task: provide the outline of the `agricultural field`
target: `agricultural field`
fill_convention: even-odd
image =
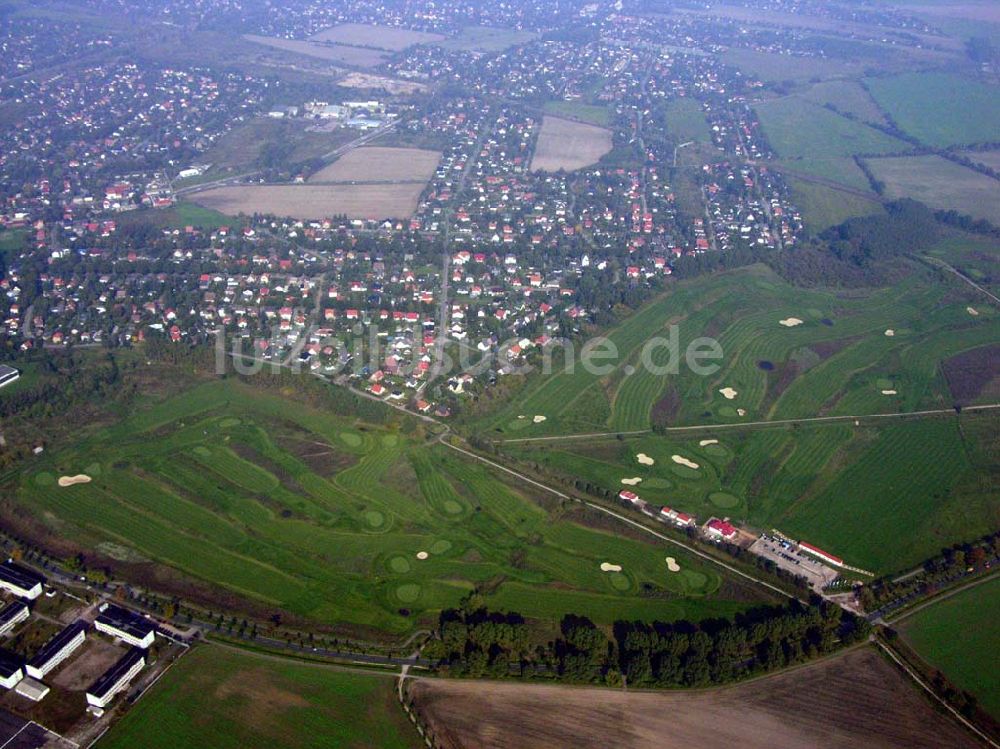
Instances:
[[[416,749],[424,744],[395,698],[393,680],[385,675],[348,672],[321,666],[269,659],[246,652],[234,653],[212,645],[202,645],[186,655],[95,745],[100,749],[114,749],[141,746],[147,749],[179,749],[210,746],[216,749],[269,749],[276,746],[291,749],[324,746],[364,746],[376,749]]]
[[[961,154],[978,163],[991,168],[1000,172],[1000,150],[992,150],[990,151],[968,151]]]
[[[323,30],[310,37],[310,41],[324,43],[373,48],[391,51],[400,51],[416,44],[437,42],[447,38],[440,34],[418,31],[396,27],[351,23],[347,23]]]
[[[858,81],[842,80],[831,80],[817,83],[801,94],[802,98],[821,106],[831,105],[841,112],[853,115],[863,122],[872,122],[880,124],[886,124],[884,115],[868,91]]]
[[[552,100],[545,103],[544,108],[545,113],[561,118],[574,120],[602,127],[606,127],[611,124],[612,112],[607,106],[591,104],[579,101]]]
[[[149,560],[176,569],[193,580],[216,585],[258,606],[280,609],[321,624],[340,624],[376,632],[406,632],[458,603],[474,586],[489,583],[490,594],[518,601],[524,615],[545,619],[580,610],[595,610],[599,622],[634,616],[730,615],[756,599],[752,591],[735,600],[718,593],[724,581],[715,569],[676,553],[681,570],[668,572],[661,547],[599,528],[582,507],[545,507],[441,446],[430,446],[397,432],[334,417],[284,398],[228,380],[201,385],[163,402],[34,465],[2,511],[32,513],[54,535],[121,560]],[[60,487],[57,478],[83,473],[92,482]],[[621,572],[601,571],[604,561],[622,566]],[[561,596],[555,604],[547,592]]]
[[[819,746],[841,749],[863,746],[875,749],[929,749],[942,746],[970,749],[979,745],[956,724],[938,712],[910,681],[869,646],[742,685],[687,693],[647,692],[465,680],[421,680],[412,684],[409,692],[443,749],[489,746],[498,749],[530,749],[557,746],[597,749],[612,745],[626,749],[727,749],[736,745],[748,749],[770,749],[775,746]]]
[[[309,183],[338,182],[418,182],[422,185],[426,183],[434,173],[441,156],[440,152],[420,149],[367,146],[351,150],[335,162],[313,174],[309,179]]]
[[[600,127],[548,115],[544,117],[531,165],[531,170],[552,172],[560,170],[570,171],[594,164],[612,149],[611,131]]]
[[[373,68],[386,61],[389,57],[385,51],[363,47],[270,37],[251,34],[245,34],[243,38],[256,44],[291,53],[314,58],[327,62],[363,68]]]
[[[893,118],[902,130],[930,146],[944,147],[994,141],[1000,131],[1000,89],[949,74],[926,72],[866,79],[866,85],[879,106]]]
[[[904,152],[910,149],[909,144],[858,122],[853,121],[812,103],[791,97],[758,103],[755,107],[765,134],[772,147],[782,159],[800,159],[821,160],[848,157],[858,154],[884,154]]]
[[[876,158],[866,160],[876,178],[886,184],[885,195],[890,198],[907,197],[913,198],[935,208],[950,209],[995,223],[1000,223],[1000,182],[936,155],[890,158]]]
[[[667,106],[666,113],[666,127],[668,132],[672,134],[681,142],[693,141],[703,143],[711,143],[711,133],[703,112],[699,103],[693,99],[684,98],[672,100]]]
[[[191,200],[207,208],[232,216],[260,213],[304,219],[319,219],[344,215],[350,218],[379,219],[408,217],[415,211],[424,182],[353,185],[245,185],[214,188],[192,195]]]
[[[995,625],[1000,619],[1000,577],[994,575],[990,581],[970,588],[946,599],[935,602],[907,617],[899,628],[904,639],[924,660],[942,672],[956,686],[975,695],[981,706],[995,718],[1000,719],[1000,675],[990,654],[998,652],[1000,648],[1000,629]]]
[[[810,57],[784,55],[739,48],[731,48],[720,56],[723,61],[766,82],[779,82],[790,81],[796,83],[802,83],[816,79],[847,78],[856,77],[863,72],[864,66],[860,63],[856,63]]]
[[[451,50],[488,53],[497,52],[532,41],[538,36],[533,32],[502,28],[475,26],[470,26],[462,29],[459,34],[441,42],[437,45]]]
[[[826,185],[786,176],[786,181],[791,190],[795,206],[800,210],[807,229],[818,233],[829,227],[838,225],[850,218],[880,213],[883,209],[877,200],[866,198],[851,192],[840,190]]]

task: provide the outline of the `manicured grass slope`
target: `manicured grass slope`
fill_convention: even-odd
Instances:
[[[255,600],[330,624],[345,623],[397,632],[409,630],[420,617],[454,605],[477,583],[506,580],[542,593],[558,584],[566,610],[522,611],[526,616],[565,614],[610,598],[616,605],[602,608],[602,621],[652,609],[642,586],[673,599],[698,598],[710,612],[722,580],[716,572],[684,559],[683,563],[704,574],[697,586],[667,572],[661,548],[583,526],[574,509],[553,515],[476,464],[391,430],[358,424],[228,380],[200,386],[128,419],[43,462],[24,476],[15,502],[44,519],[57,533],[90,547],[107,541]],[[94,482],[63,488],[55,482],[61,474],[91,473]],[[599,571],[604,560],[625,565],[616,577]],[[663,605],[661,618],[669,618],[678,608]],[[719,614],[733,610],[730,602],[722,600]],[[429,559],[416,559],[419,551],[429,551]]]
[[[924,659],[940,670],[958,687],[975,695],[982,706],[995,718],[1000,719],[1000,671],[996,667],[995,655],[1000,648],[1000,578],[995,575],[992,580],[969,589],[925,608],[906,620],[901,628],[904,638]]]
[[[998,459],[989,434],[1000,428],[997,416],[978,415],[905,421],[878,427],[855,427],[852,422],[794,427],[644,436],[635,439],[523,446],[509,443],[504,449],[508,454],[553,474],[582,479],[595,491],[615,494],[624,488],[621,478],[642,478],[634,490],[650,503],[665,504],[696,515],[701,523],[713,515],[730,517],[763,529],[777,528],[794,537],[810,541],[860,567],[884,574],[917,563],[954,541],[982,536],[1000,524],[1000,506],[978,478]],[[671,456],[679,455],[699,465],[696,471],[675,464]],[[654,466],[641,465],[635,457],[641,452],[655,460]],[[701,446],[701,439],[718,439],[720,444]]]
[[[424,744],[394,697],[394,680],[381,676],[344,672],[312,665],[282,663],[249,654],[237,654],[206,644],[183,657],[132,710],[98,744],[99,749],[143,747],[147,749],[191,749],[209,747],[216,749],[296,749],[361,746],[379,749],[415,749]]]

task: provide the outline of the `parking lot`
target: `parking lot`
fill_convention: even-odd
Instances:
[[[807,555],[796,551],[793,545],[770,536],[765,535],[757,539],[750,548],[751,552],[772,561],[781,568],[793,574],[805,577],[811,587],[818,592],[833,582],[838,576],[838,572]]]

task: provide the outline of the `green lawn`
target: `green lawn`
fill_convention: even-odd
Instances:
[[[995,141],[1000,130],[1000,87],[986,85],[973,80],[942,73],[911,73],[890,77],[866,79],[866,83],[874,98],[883,109],[888,112],[903,130],[928,145],[940,147]]]
[[[524,44],[536,38],[537,34],[531,32],[502,28],[478,26],[469,26],[463,28],[456,36],[434,44],[447,49],[466,51],[491,52],[499,52],[513,46]]]
[[[711,142],[711,133],[700,104],[695,100],[688,98],[683,98],[670,101],[666,108],[666,127],[668,132],[676,137],[679,142],[693,141],[707,143]]]
[[[280,746],[284,749],[363,746],[381,749],[416,749],[424,744],[394,695],[394,680],[385,676],[350,673],[321,666],[281,662],[249,653],[236,653],[211,645],[200,646],[182,658],[97,745],[101,749],[132,747],[179,749],[210,747],[214,749],[269,749]]]
[[[43,519],[58,534],[88,548],[110,543],[140,557],[155,560],[264,604],[329,624],[344,622],[382,632],[405,632],[434,617],[439,610],[457,605],[475,584],[504,580],[542,591],[558,585],[568,614],[612,597],[624,611],[656,590],[673,600],[698,599],[709,610],[718,602],[720,615],[733,611],[732,603],[718,594],[722,581],[718,571],[677,554],[679,561],[702,575],[696,587],[666,573],[661,547],[587,527],[578,510],[547,512],[529,497],[440,445],[428,446],[395,431],[344,419],[229,380],[201,385],[133,416],[35,464],[22,480],[14,501]],[[630,585],[614,587],[598,567],[612,556],[625,566]],[[65,488],[57,486],[57,477],[84,472],[93,476],[93,482]],[[540,612],[524,610],[523,615],[548,617],[551,606]],[[676,609],[664,604],[660,618],[669,618]]]
[[[995,718],[1000,719],[1000,669],[996,668],[995,654],[1000,650],[1000,577],[994,575],[993,579],[929,606],[909,617],[901,626],[902,636],[927,662],[944,673],[946,677],[960,688],[974,694],[983,708]]]
[[[612,111],[606,106],[589,104],[578,101],[553,100],[545,103],[544,110],[546,114],[572,119],[604,127],[608,126],[611,121]]]
[[[851,422],[779,428],[658,435],[627,439],[533,445],[507,444],[504,452],[549,474],[585,481],[595,493],[615,494],[629,487],[649,502],[668,505],[697,516],[701,523],[713,515],[731,517],[760,529],[776,528],[790,535],[815,543],[853,564],[882,574],[912,566],[951,542],[974,538],[989,532],[1000,519],[1000,508],[977,478],[997,461],[987,433],[1000,427],[996,416],[973,416],[961,421],[948,417],[856,427]],[[677,465],[671,457],[678,454],[700,466],[694,471]],[[642,465],[637,458],[640,453],[655,460],[654,465]],[[622,479],[642,478],[638,485],[623,485]],[[704,438],[719,440],[717,444],[700,445]]]

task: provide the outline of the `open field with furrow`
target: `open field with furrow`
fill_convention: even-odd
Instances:
[[[611,131],[597,126],[547,115],[543,119],[542,127],[531,163],[531,170],[552,172],[560,170],[572,171],[595,163],[604,155],[610,151],[612,146]]]
[[[687,749],[692,746],[723,749],[736,745],[750,749],[768,749],[778,743],[851,749],[862,745],[876,749],[928,749],[944,745],[969,749],[979,745],[956,724],[936,711],[910,681],[873,649],[865,648],[835,655],[820,662],[737,686],[685,694],[639,692],[566,686],[487,683],[465,680],[422,680],[412,685],[410,692],[441,747],[456,749],[490,746],[498,749],[571,746],[587,749],[612,745],[632,749]]]

